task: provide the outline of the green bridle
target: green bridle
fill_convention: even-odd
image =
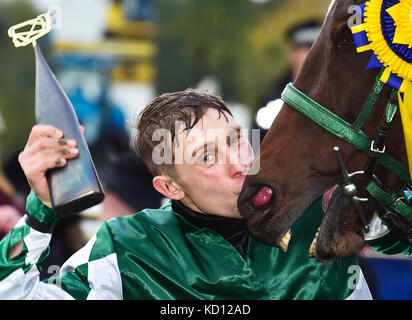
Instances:
[[[384,85],[380,80],[380,74],[376,79],[375,85],[371,91],[367,100],[355,122],[351,124],[330,111],[295,87],[293,83],[289,83],[282,93],[282,100],[287,104],[295,109],[332,134],[355,147],[355,149],[366,152],[370,158],[373,158],[400,179],[405,184],[400,194],[393,191],[388,192],[387,189],[382,187],[374,175],[370,174],[371,179],[365,188],[373,198],[377,202],[388,211],[394,211],[406,218],[408,221],[412,221],[412,208],[403,201],[406,197],[410,201],[410,195],[408,191],[411,183],[409,171],[405,168],[385,151],[385,146],[377,148],[374,141],[370,140],[368,136],[361,130],[372,110]],[[394,91],[391,96],[387,105],[384,120],[389,127],[398,109],[397,99]],[[363,173],[366,171],[360,171],[356,173]]]

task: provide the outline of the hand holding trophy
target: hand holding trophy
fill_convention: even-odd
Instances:
[[[67,217],[100,203],[104,198],[104,193],[76,114],[70,101],[43,56],[37,43],[38,39],[52,30],[52,19],[49,13],[44,13],[35,18],[16,25],[9,28],[8,33],[16,47],[26,46],[32,44],[35,52],[36,72],[35,101],[35,116],[37,124],[51,125],[62,131],[65,139],[75,140],[79,151],[76,158],[68,160],[66,166],[50,169],[46,173],[53,208],[58,217],[62,218]]]

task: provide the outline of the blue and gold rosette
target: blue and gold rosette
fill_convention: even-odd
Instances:
[[[409,164],[410,174],[412,170],[412,0],[369,0],[361,6],[363,23],[351,28],[355,44],[358,52],[372,51],[372,55],[367,66],[367,70],[380,68],[384,68],[382,75],[380,80],[394,89],[398,91],[399,108],[401,113],[403,127]]]

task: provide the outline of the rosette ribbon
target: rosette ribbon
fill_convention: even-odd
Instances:
[[[380,80],[394,89],[398,92],[399,107],[401,115],[404,134],[410,174],[412,170],[412,0],[370,0],[360,6],[362,17],[362,23],[351,28],[356,48],[358,53],[368,51],[372,51],[372,55],[365,70],[378,69],[384,69]]]

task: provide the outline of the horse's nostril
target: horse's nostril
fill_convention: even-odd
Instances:
[[[254,206],[259,207],[263,206],[268,203],[271,199],[273,195],[273,190],[270,188],[265,186],[260,189],[257,194],[253,197],[252,202]]]

